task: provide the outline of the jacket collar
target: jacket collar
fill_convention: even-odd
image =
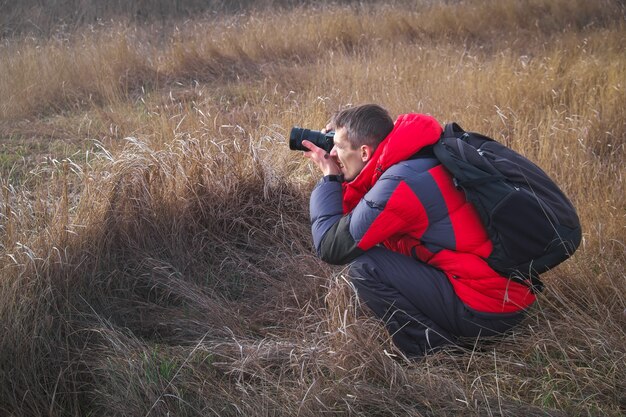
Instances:
[[[398,117],[391,132],[378,146],[372,157],[355,179],[348,183],[344,183],[343,206],[345,214],[353,210],[360,200],[373,186],[380,177],[388,168],[397,163],[406,160],[424,147],[435,143],[441,135],[442,129],[438,122],[431,116],[420,114],[405,114]]]

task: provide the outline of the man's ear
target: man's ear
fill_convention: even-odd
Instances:
[[[360,155],[363,162],[368,162],[371,158],[373,156],[374,150],[371,146],[367,145],[362,145],[360,148]]]

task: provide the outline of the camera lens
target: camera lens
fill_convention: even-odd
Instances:
[[[310,130],[297,127],[293,127],[291,131],[290,136],[289,145],[291,150],[309,150],[302,147],[302,141],[306,131],[310,132]]]
[[[296,127],[293,127],[290,134],[289,145],[291,150],[297,150],[306,151],[310,150],[302,145],[302,140],[307,140],[311,142],[315,145],[329,152],[330,152],[334,145],[333,141],[334,131],[323,133],[318,131]]]

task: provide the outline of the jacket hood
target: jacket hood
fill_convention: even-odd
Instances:
[[[391,132],[378,146],[371,159],[353,181],[344,184],[343,205],[345,213],[349,213],[389,167],[410,157],[426,146],[436,143],[442,134],[442,129],[437,120],[430,116],[421,114],[405,114],[398,117]]]

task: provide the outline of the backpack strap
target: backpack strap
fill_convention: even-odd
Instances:
[[[507,179],[504,175],[491,175],[493,176],[488,176],[480,178],[468,180],[460,181],[455,181],[455,184],[459,187],[476,187],[488,183],[500,181],[503,181]]]
[[[427,145],[414,154],[410,156],[407,160],[419,159],[424,158],[436,158],[435,153],[434,155],[433,145]]]
[[[457,123],[453,122],[454,123],[449,123],[445,125],[444,131],[443,133],[443,137],[449,138],[456,137],[460,137],[464,134],[466,133]]]

